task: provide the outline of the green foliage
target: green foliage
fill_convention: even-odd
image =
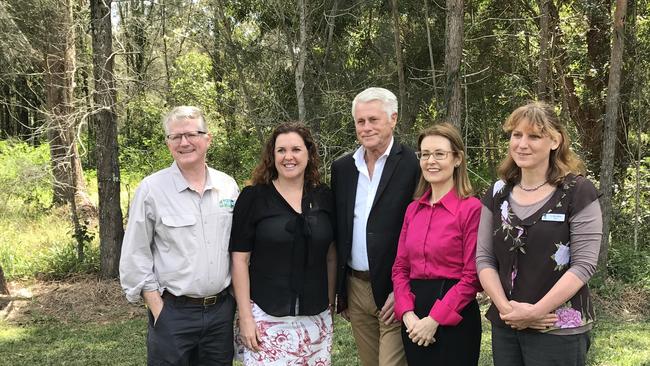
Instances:
[[[201,107],[206,115],[211,115],[215,105],[216,98],[216,92],[215,83],[212,77],[212,65],[210,57],[207,54],[191,51],[177,58],[174,67],[170,86],[172,98],[177,105],[193,105]]]
[[[44,279],[61,279],[79,273],[93,273],[99,271],[99,245],[95,242],[85,246],[85,257],[83,262],[78,261],[75,241],[68,239],[67,241],[53,242],[41,242],[33,251],[26,253],[13,242],[6,242],[0,249],[0,262],[8,278],[21,278],[36,277]]]
[[[0,188],[0,212],[7,213],[10,208],[15,207],[21,211],[40,211],[50,206],[52,201],[49,160],[49,145],[43,144],[35,148],[20,140],[2,140],[0,144]]]
[[[70,241],[68,242],[56,243],[51,245],[37,255],[31,269],[37,277],[44,279],[62,279],[75,274],[84,273],[95,273],[99,271],[99,247],[97,243],[86,245],[84,249],[84,259],[81,263],[77,256],[76,245],[76,241]]]
[[[122,172],[136,172],[143,177],[170,165],[172,160],[165,143],[162,119],[163,111],[160,107],[165,104],[154,96],[149,94],[134,97],[128,101],[126,112],[131,115],[125,122],[130,120],[131,125],[126,124],[121,127],[121,132],[119,136],[120,156],[120,166]]]
[[[250,130],[238,130],[233,132],[228,136],[224,133],[213,133],[213,140],[207,156],[208,164],[215,169],[220,170],[234,177],[237,182],[242,186],[251,178],[251,173],[260,159],[260,154],[262,146],[258,139],[254,136],[254,132]]]
[[[608,273],[616,278],[629,283],[637,283],[650,290],[650,160],[650,156],[646,156],[638,162],[639,168],[637,175],[636,162],[634,162],[626,169],[621,186],[617,187],[614,198],[611,229],[612,236],[607,267]],[[643,150],[648,150],[648,134],[644,132],[641,136],[641,142],[637,141],[636,135],[630,139],[632,151],[636,151],[636,143],[642,143]],[[635,244],[634,232],[636,228],[637,236]]]
[[[72,236],[73,230],[69,217],[68,207],[51,208],[48,212],[38,212],[32,213],[21,211],[16,207],[11,207],[0,219],[0,230],[3,234],[0,244],[0,263],[8,279],[35,277],[53,279],[63,278],[76,273],[86,273],[98,271],[99,265],[99,246],[97,238],[87,242],[85,249],[85,258],[83,262],[78,262],[76,250],[76,242]],[[95,228],[86,228],[85,236],[88,240],[95,236]]]
[[[607,266],[608,274],[627,283],[642,285],[650,291],[650,250],[647,248],[635,249],[631,243],[627,242],[613,242],[609,249],[609,256]]]

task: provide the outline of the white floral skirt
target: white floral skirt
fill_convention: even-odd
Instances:
[[[244,346],[239,336],[239,326],[235,325],[235,343],[236,359],[242,361],[245,366],[266,365],[326,366],[331,364],[331,356],[333,327],[331,313],[329,308],[315,316],[295,316],[277,317],[266,314],[256,303],[251,302],[253,317],[261,335],[261,350],[257,353]]]

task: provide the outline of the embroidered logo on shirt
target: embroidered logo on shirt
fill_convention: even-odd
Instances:
[[[219,207],[222,208],[234,208],[235,202],[235,200],[231,199],[223,199],[219,201]]]

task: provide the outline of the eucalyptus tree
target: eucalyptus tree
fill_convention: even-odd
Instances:
[[[119,273],[119,259],[123,235],[122,216],[120,201],[120,171],[118,161],[117,116],[115,111],[116,93],[114,72],[114,56],[112,44],[111,7],[112,0],[90,0],[93,59],[94,90],[93,97],[96,110],[92,116],[97,127],[96,139],[97,161],[97,173],[99,204],[100,271],[103,278],[117,277]]]

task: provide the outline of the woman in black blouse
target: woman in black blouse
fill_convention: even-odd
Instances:
[[[336,255],[333,243],[333,204],[330,190],[320,182],[318,152],[310,131],[301,123],[285,123],[275,128],[264,149],[261,161],[253,173],[252,185],[243,189],[235,205],[230,244],[232,259],[232,278],[239,315],[237,334],[238,351],[245,365],[327,365],[331,363],[332,332],[333,328],[330,304],[334,302]]]

